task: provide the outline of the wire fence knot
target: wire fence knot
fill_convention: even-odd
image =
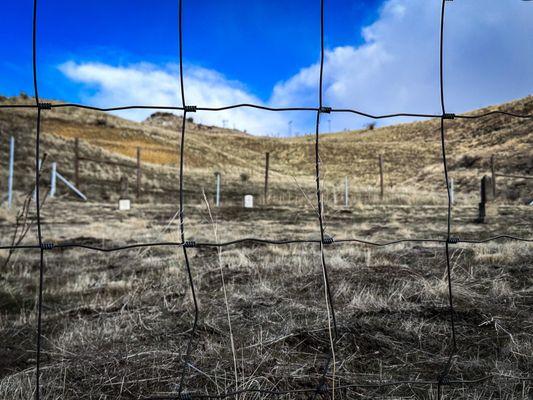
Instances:
[[[442,116],[443,119],[455,119],[456,115],[453,113],[444,113]]]
[[[39,102],[38,105],[38,109],[43,110],[51,110],[52,108],[52,104],[48,102]]]
[[[196,241],[193,241],[189,240],[184,242],[183,243],[183,247],[186,248],[193,248],[197,246],[197,245]]]
[[[331,113],[332,109],[331,107],[330,107],[323,106],[319,108],[319,112],[322,113],[329,113],[327,114]]]
[[[54,244],[49,242],[43,242],[40,247],[41,247],[42,250],[52,250],[54,248]]]
[[[197,106],[193,105],[185,105],[184,107],[184,111],[189,112],[196,112],[197,110]]]
[[[456,244],[460,242],[460,238],[458,237],[449,237],[447,240],[448,243],[451,244]]]
[[[326,236],[328,237],[324,237],[322,243],[325,245],[333,244],[334,242],[334,238],[332,237]]]

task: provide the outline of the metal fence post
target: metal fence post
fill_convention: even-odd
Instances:
[[[51,166],[51,178],[50,197],[54,198],[56,191],[56,179],[57,163],[55,162],[53,162]]]
[[[349,205],[349,189],[348,182],[348,178],[346,175],[345,180],[345,207],[348,207]]]
[[[220,192],[221,174],[218,172],[215,173],[216,181],[216,192],[215,203],[216,207],[220,207]]]
[[[8,188],[8,208],[11,208],[12,205],[13,195],[14,161],[15,142],[15,138],[12,136],[10,137],[9,160],[9,165]]]
[[[36,201],[37,184],[36,186],[35,184],[34,190],[32,196],[33,200]],[[39,159],[38,166],[39,176],[41,173],[42,161],[43,160]]]

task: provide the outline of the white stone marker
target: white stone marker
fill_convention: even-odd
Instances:
[[[251,195],[245,195],[244,198],[244,208],[253,208],[253,196]]]
[[[130,210],[131,206],[131,202],[130,199],[119,199],[119,210],[122,211],[126,211]]]

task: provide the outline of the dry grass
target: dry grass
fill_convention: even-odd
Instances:
[[[106,254],[75,250],[46,252],[43,391],[45,399],[135,398],[175,393],[192,319],[192,304],[180,250],[170,248],[154,248],[147,252],[135,250]],[[321,271],[317,246],[252,246],[191,250],[191,264],[200,306],[200,318],[186,390],[193,392],[222,392],[239,388],[292,389],[316,384],[329,344]],[[336,349],[335,385],[381,380],[436,379],[446,360],[450,330],[442,246],[399,245],[378,249],[355,245],[332,245],[326,252],[341,338]],[[530,382],[510,379],[527,375],[533,368],[532,301],[531,244],[508,242],[477,246],[460,244],[452,247],[452,272],[460,353],[450,375],[454,379],[474,379],[488,373],[505,375],[482,385],[445,387],[445,398],[527,399],[533,392]],[[0,398],[25,399],[32,395],[34,374],[35,297],[38,253],[19,252],[2,273],[0,327],[1,331]],[[58,200],[49,202],[43,211],[45,240],[60,241],[69,238],[102,246],[157,239],[175,212],[175,207],[147,205],[121,215],[99,204],[76,205]],[[262,237],[316,237],[318,228],[314,211],[285,207],[256,209],[248,213],[231,207],[213,210],[211,218],[205,206],[189,206],[186,221],[189,238],[215,241],[213,226],[219,241],[251,235]],[[442,235],[444,207],[364,206],[349,209],[329,209],[327,233],[376,240],[393,237]],[[406,386],[376,390],[364,389],[337,391],[337,398],[435,398],[436,388]],[[492,230],[527,236],[518,221],[524,217],[519,206],[511,212],[505,206],[503,215],[496,213],[482,235],[489,235]],[[177,224],[175,220],[163,234],[163,239],[176,240]],[[477,226],[462,220],[462,234],[479,234]]]

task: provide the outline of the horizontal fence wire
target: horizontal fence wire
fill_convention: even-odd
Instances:
[[[512,240],[532,243],[533,239],[507,235],[499,235],[486,238],[466,239],[451,236],[451,199],[446,152],[445,121],[451,119],[477,119],[495,115],[502,115],[515,118],[532,119],[533,115],[498,110],[475,114],[455,114],[446,112],[444,91],[443,52],[446,0],[441,0],[439,62],[441,114],[402,113],[375,115],[352,109],[327,107],[323,106],[324,28],[324,0],[320,0],[320,61],[318,107],[270,107],[257,104],[243,103],[218,107],[207,107],[187,105],[185,95],[183,65],[183,41],[182,0],[178,0],[179,70],[181,106],[141,105],[130,105],[104,108],[74,103],[40,103],[37,62],[37,38],[38,0],[33,0],[32,59],[34,94],[35,104],[0,104],[1,109],[36,109],[35,170],[35,185],[36,219],[38,243],[21,245],[0,246],[0,250],[29,250],[36,249],[40,251],[37,317],[35,400],[41,399],[42,325],[45,255],[45,251],[64,250],[76,248],[102,252],[112,252],[147,247],[182,247],[194,308],[194,317],[180,371],[176,395],[147,397],[153,400],[160,399],[222,399],[248,393],[269,396],[280,396],[294,394],[308,394],[311,398],[352,388],[377,388],[407,385],[418,386],[437,386],[437,398],[441,398],[443,385],[477,385],[497,378],[521,381],[532,381],[533,377],[518,377],[493,374],[470,380],[454,380],[449,378],[450,368],[453,360],[459,353],[456,342],[453,299],[453,283],[451,279],[450,246],[462,243],[469,244],[479,244],[503,240]],[[320,380],[305,389],[283,390],[245,389],[215,394],[186,392],[185,385],[200,312],[196,296],[196,291],[187,249],[235,246],[244,244],[271,245],[319,244],[330,339],[330,349],[326,356]],[[134,109],[153,109],[182,111],[183,121],[180,128],[181,142],[179,153],[179,226],[181,242],[157,242],[137,243],[113,247],[101,247],[72,242],[53,243],[44,241],[41,229],[39,160],[42,111],[67,107],[107,112]],[[273,112],[296,111],[311,111],[316,113],[315,136],[315,171],[318,221],[320,237],[316,239],[276,239],[248,237],[225,242],[198,242],[186,239],[183,190],[184,155],[187,113],[199,111],[217,112],[238,108],[253,108]],[[335,345],[338,338],[337,325],[325,254],[325,246],[341,244],[356,244],[379,247],[399,245],[405,243],[427,243],[444,244],[450,319],[450,338],[448,360],[436,380],[414,380],[344,384],[334,387]],[[447,212],[447,226],[445,238],[409,238],[380,242],[354,238],[336,239],[325,234],[323,215],[323,200],[321,195],[319,134],[320,118],[323,113],[351,113],[374,119],[382,119],[399,117],[440,118],[440,138],[445,182],[448,197]],[[334,383],[331,387],[327,383],[328,379]]]
[[[445,244],[448,239],[426,238],[408,238],[382,242],[370,241],[362,239],[352,238],[341,239],[325,238],[323,242],[319,239],[270,239],[249,237],[223,242],[198,242],[194,241],[176,242],[156,242],[134,243],[122,246],[114,246],[108,247],[92,246],[81,243],[57,243],[49,242],[41,244],[10,245],[0,246],[0,250],[9,250],[42,249],[46,250],[79,248],[103,252],[114,252],[146,247],[182,247],[180,246],[195,248],[222,248],[230,246],[235,246],[243,244],[272,245],[311,244],[320,244],[321,242],[325,245],[350,244],[357,244],[374,247],[384,247],[407,243],[426,243]],[[451,237],[448,242],[450,244],[482,244],[491,242],[504,240],[533,243],[533,238],[525,238],[509,235],[500,235],[481,239],[463,239]]]
[[[33,109],[76,108],[107,112],[138,109],[185,111],[185,107],[154,105],[147,106],[139,105],[132,105],[112,107],[98,107],[74,103],[52,103],[45,106],[33,104],[0,104],[0,108],[22,108]],[[219,107],[208,107],[194,106],[194,111],[211,111],[215,112],[241,108],[253,108],[268,111],[280,112],[293,111],[301,111],[324,112],[324,110],[316,107],[270,107],[257,104],[236,104]],[[415,113],[400,113],[376,115],[367,113],[354,109],[346,109],[328,108],[326,113],[352,113],[372,119],[384,119],[402,117],[429,118],[442,118],[443,114]],[[445,119],[473,119],[484,118],[493,115],[504,115],[516,118],[522,118],[529,119],[533,118],[533,114],[523,114],[515,113],[499,110],[495,110],[479,114],[446,114]]]

